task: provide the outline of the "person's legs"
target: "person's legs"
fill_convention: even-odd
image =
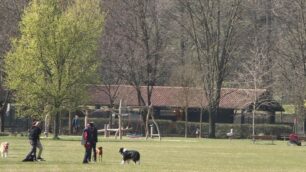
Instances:
[[[90,156],[91,148],[92,147],[89,146],[85,147],[85,153],[83,161],[83,163],[88,163],[89,158]]]
[[[88,157],[88,161],[91,161],[92,151],[92,147],[94,146],[90,145]]]
[[[39,150],[37,157],[37,159],[38,159],[42,160],[43,158],[41,156],[43,149],[43,147],[40,141],[41,140],[38,140],[37,145],[37,147]]]
[[[93,143],[92,146],[93,153],[94,161],[96,162],[97,155],[96,154],[96,143]]]

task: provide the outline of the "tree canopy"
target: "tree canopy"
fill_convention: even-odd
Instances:
[[[25,10],[20,23],[20,36],[12,41],[12,48],[5,60],[7,76],[6,80],[6,84],[8,88],[15,91],[16,103],[38,112],[37,109],[43,109],[47,105],[51,106],[56,115],[54,124],[59,124],[59,110],[65,106],[69,106],[74,98],[84,99],[83,95],[86,85],[94,81],[97,68],[96,52],[98,45],[98,41],[102,33],[104,22],[104,15],[98,0],[75,0],[62,3],[65,1],[44,0],[46,1],[33,0]],[[55,137],[57,137],[58,131],[58,125],[55,125]]]

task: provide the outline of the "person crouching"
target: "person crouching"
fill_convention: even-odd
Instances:
[[[301,146],[301,143],[297,134],[293,133],[292,132],[289,136],[289,143],[299,146]]]

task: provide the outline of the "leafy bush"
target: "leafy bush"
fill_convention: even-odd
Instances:
[[[9,136],[10,134],[6,132],[0,132],[0,136]]]

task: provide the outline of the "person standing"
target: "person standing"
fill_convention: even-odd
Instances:
[[[85,149],[85,153],[83,161],[83,164],[87,164],[89,162],[91,155],[91,144],[92,136],[92,132],[89,122],[84,129],[83,131],[82,138],[82,144],[84,145]]]
[[[97,129],[94,124],[94,122],[90,122],[90,124],[92,135],[91,142],[91,146],[93,153],[94,162],[96,162],[97,157],[96,152],[96,143],[98,142],[98,138]],[[91,160],[90,158],[89,160]]]
[[[36,151],[37,145],[39,138],[39,129],[36,124],[38,123],[33,121],[32,126],[29,132],[29,142],[31,146],[32,147],[30,151],[27,155],[25,159],[24,158],[23,162],[30,161],[36,161]]]
[[[75,115],[75,116],[72,121],[72,125],[74,134],[77,134],[80,126],[79,118],[78,115]]]

